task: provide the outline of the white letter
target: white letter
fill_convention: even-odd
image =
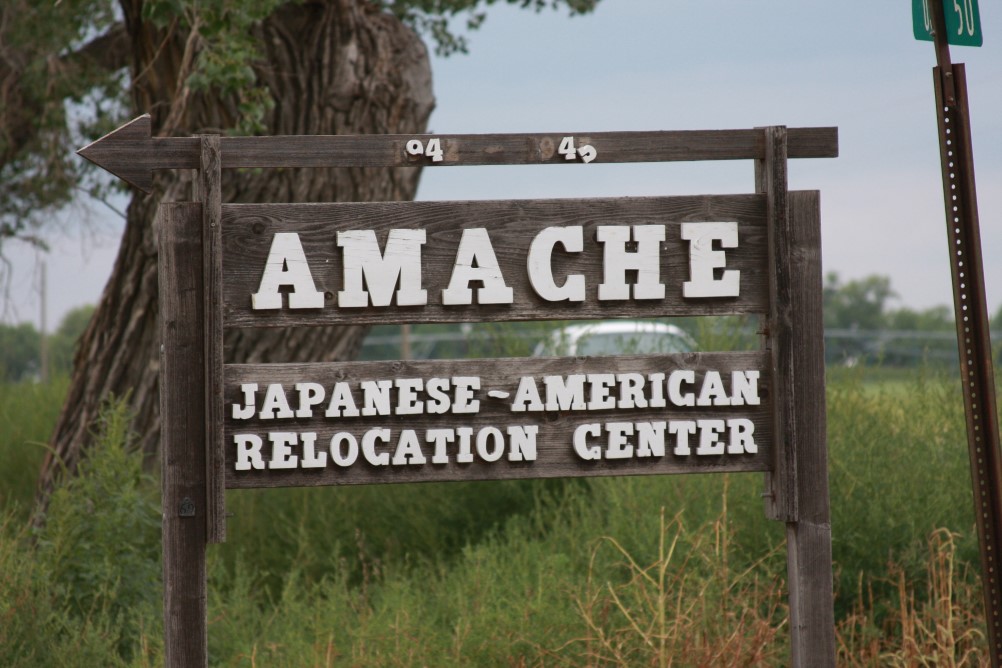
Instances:
[[[357,442],[352,434],[345,432],[339,432],[331,438],[329,449],[332,461],[337,465],[343,467],[347,467],[353,465],[357,459],[359,450]],[[342,454],[342,444],[347,442],[348,450],[346,454]]]
[[[433,456],[431,460],[433,464],[448,464],[449,460],[447,452],[447,444],[453,442],[455,438],[455,432],[451,429],[431,429],[426,432],[426,441],[434,443],[435,447]]]
[[[745,405],[760,405],[760,401],[757,382],[759,377],[759,370],[749,370],[747,371],[732,371],[731,386],[731,403],[736,406]]]
[[[648,374],[648,380],[651,391],[651,398],[649,402],[650,408],[662,408],[666,407],[666,401],[664,395],[665,374],[660,372]]]
[[[361,448],[363,455],[368,462],[374,466],[383,466],[388,465],[390,461],[390,457],[389,453],[381,453],[377,454],[375,451],[375,444],[377,440],[388,442],[391,434],[390,430],[385,428],[370,429],[363,435]]]
[[[730,400],[723,386],[721,377],[719,372],[714,370],[710,370],[705,373],[699,396],[696,402],[696,406],[725,406],[730,405]]]
[[[616,375],[616,379],[619,385],[619,399],[617,407],[621,409],[642,408],[647,408],[647,402],[644,392],[645,379],[643,375],[636,373],[624,373]]]
[[[264,469],[265,465],[261,454],[261,450],[263,443],[261,438],[254,434],[234,434],[234,442],[237,447],[237,453],[235,466],[235,470],[240,471],[244,471],[254,469]]]
[[[405,429],[401,433],[392,461],[392,465],[422,465],[426,463],[426,459],[421,451],[419,442],[415,431],[411,429]]]
[[[632,226],[598,226],[596,239],[604,245],[603,268],[603,283],[598,286],[598,300],[626,300],[631,298],[630,287],[626,280],[626,270],[637,270],[637,279],[632,291],[632,299],[663,299],[665,295],[665,286],[660,281],[660,273],[659,269],[661,244],[665,239],[665,227],[661,225],[636,225]],[[631,229],[633,241],[637,243],[637,250],[632,252],[626,251],[626,244],[630,241]]]
[[[259,417],[261,419],[292,418],[294,414],[288,404],[284,390],[281,384],[269,384],[263,402]]]
[[[718,239],[722,248],[738,248],[738,226],[736,222],[714,222],[690,223],[682,222],[681,227],[681,238],[690,242],[689,248],[690,274],[691,280],[683,282],[683,298],[723,297],[735,297],[740,295],[740,270],[725,270],[720,279],[714,279],[714,269],[726,267],[726,251],[713,249],[713,242]]]
[[[323,449],[319,453],[315,451],[315,443],[317,435],[315,432],[305,432],[300,435],[303,445],[303,451],[301,461],[302,468],[325,468],[327,460],[327,454]]]
[[[557,376],[545,376],[543,380],[546,387],[546,411],[567,410],[586,410],[586,404],[584,398],[584,388],[585,374],[576,374],[567,377]]]
[[[456,458],[456,463],[472,463],[474,460],[471,450],[471,444],[472,428],[466,427],[460,427],[455,430],[458,437],[458,451]]]
[[[455,397],[452,412],[456,414],[475,413],[479,412],[479,400],[472,400],[474,395],[473,390],[480,390],[480,377],[454,377],[452,379],[455,389]]]
[[[272,455],[269,464],[269,469],[293,469],[297,467],[298,463],[298,457],[292,454],[291,445],[298,443],[297,433],[292,432],[269,432],[269,439],[272,444]]]
[[[427,291],[421,288],[421,246],[425,243],[426,235],[424,230],[391,229],[388,236],[384,253],[380,252],[376,235],[374,230],[338,231],[337,245],[343,248],[344,289],[338,292],[338,304],[342,307],[367,307],[371,298],[372,306],[390,306],[397,283],[401,286],[396,291],[396,306],[423,305],[427,303]],[[367,290],[363,286],[363,274]]]
[[[616,401],[614,397],[610,395],[610,390],[615,382],[615,374],[588,374],[587,378],[591,388],[590,401],[587,408],[589,411],[609,409],[615,408]]]
[[[355,464],[355,460],[359,459],[359,442],[354,439],[356,438],[347,432],[340,432],[331,437],[331,460],[340,467],[349,467]],[[341,444],[348,443],[348,453],[343,456],[341,452]]]
[[[543,406],[534,377],[521,377],[514,399],[511,406],[511,411],[515,412],[536,411],[543,411]]]
[[[729,431],[729,443],[727,447],[728,454],[741,454],[746,453],[753,454],[758,452],[757,445],[754,440],[754,423],[750,420],[746,418],[735,418],[727,420]]]
[[[299,407],[296,413],[296,417],[305,418],[311,418],[313,413],[311,407],[319,404],[323,402],[325,397],[325,390],[320,384],[314,383],[296,383],[295,387],[299,394]]]
[[[390,393],[392,386],[392,381],[388,380],[380,380],[378,381],[364,381],[360,384],[363,391],[364,403],[362,411],[362,415],[366,416],[381,415],[391,415],[390,402]]]
[[[632,435],[634,431],[634,427],[632,423],[626,422],[611,422],[606,424],[606,429],[609,435],[605,456],[606,459],[627,459],[632,457],[634,449],[627,436]]]
[[[666,425],[665,421],[657,421],[655,422],[641,422],[636,424],[638,438],[637,457],[663,457],[665,450],[665,429]]]
[[[360,414],[357,409],[348,385],[346,382],[337,382],[333,388],[329,405],[325,413],[325,417],[356,417]]]
[[[420,377],[415,379],[396,379],[394,382],[398,389],[398,396],[396,414],[401,415],[419,414],[423,412],[424,406],[424,402],[417,400],[416,392],[421,391],[423,387],[423,381]]]
[[[575,430],[573,437],[573,445],[575,453],[582,459],[587,460],[599,460],[601,457],[601,448],[597,445],[588,446],[586,440],[586,436],[599,436],[601,432],[601,425],[596,423],[579,425]]]
[[[442,304],[447,305],[457,305],[472,304],[472,291],[469,286],[470,281],[482,281],[484,285],[477,290],[478,304],[509,304],[513,302],[513,290],[506,285],[487,232],[486,228],[470,228],[463,231],[453,268],[453,272],[448,287],[442,291]]]
[[[539,427],[535,425],[529,426],[508,426],[507,431],[509,439],[509,448],[508,461],[535,461],[537,457],[536,437],[538,433]]]
[[[450,387],[450,381],[446,378],[430,378],[425,385],[425,390],[429,396],[429,400],[426,402],[425,409],[428,414],[443,414],[449,412],[451,405],[451,400],[447,392]]]
[[[699,443],[696,453],[698,455],[720,455],[724,454],[725,444],[717,440],[717,436],[725,430],[725,421],[716,419],[702,419],[697,421],[700,432]]]
[[[252,310],[282,309],[282,297],[278,288],[291,285],[292,290],[289,294],[289,309],[323,308],[324,304],[324,295],[316,289],[299,237],[298,233],[275,233],[273,239],[258,291],[251,295]]]
[[[693,370],[676,370],[669,375],[668,382],[668,393],[669,399],[674,406],[695,406],[695,395],[691,392],[681,394],[681,385],[683,382],[691,384],[695,382],[695,375]]]
[[[582,226],[572,227],[549,227],[542,230],[532,241],[529,248],[527,260],[527,267],[530,284],[538,295],[549,302],[564,301],[578,302],[585,300],[585,278],[582,274],[569,275],[562,286],[557,286],[553,278],[551,257],[554,246],[560,243],[568,253],[577,253],[583,251],[583,241]]]
[[[676,434],[677,438],[674,450],[674,454],[678,456],[687,456],[691,454],[688,440],[689,435],[695,434],[696,424],[694,421],[670,421],[668,425],[669,434]]]
[[[481,458],[488,462],[496,462],[504,455],[504,438],[501,432],[495,427],[485,427],[478,432],[476,439],[476,449]],[[494,440],[493,450],[489,450],[488,440]]]
[[[243,394],[243,403],[246,404],[242,407],[238,404],[232,404],[232,415],[233,419],[249,419],[253,417],[255,410],[255,393],[259,386],[255,383],[242,383],[240,387]]]

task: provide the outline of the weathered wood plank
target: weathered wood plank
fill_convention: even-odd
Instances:
[[[797,344],[793,349],[793,379],[789,390],[793,403],[797,456],[797,476],[796,485],[798,520],[787,525],[788,579],[790,590],[791,666],[835,666],[835,647],[830,508],[828,477],[828,458],[826,436],[825,378],[823,335],[821,247],[819,193],[810,191],[789,193],[791,273],[794,278],[790,298]]]
[[[773,470],[767,478],[766,513],[771,519],[789,522],[797,519],[795,407],[792,400],[793,358],[796,337],[801,336],[795,326],[791,294],[796,287],[797,277],[792,273],[793,251],[793,239],[788,210],[787,165],[787,133],[784,127],[762,128],[767,144],[766,159],[756,167],[757,187],[766,194],[769,224],[769,281],[770,303],[767,344],[771,354],[772,371],[778,399],[775,412],[776,449]]]
[[[207,666],[206,593],[206,488],[205,419],[202,291],[203,287],[201,207],[198,203],[165,203],[159,207],[157,225],[159,240],[158,270],[161,325],[161,362],[160,371],[161,449],[162,480],[165,666]]]
[[[754,130],[739,130],[604,132],[455,135],[288,136],[223,138],[223,167],[378,167],[415,165],[440,166],[526,164],[576,164],[581,160],[568,160],[557,151],[563,137],[573,137],[576,146],[589,145],[596,149],[595,163],[612,163],[752,159],[764,157],[764,144],[760,133]],[[837,128],[801,128],[791,130],[790,157],[803,158],[835,157],[837,153]],[[436,162],[424,155],[410,155],[406,149],[407,141],[417,140],[425,147],[431,138],[439,138],[443,152],[442,160]]]
[[[573,164],[582,162],[580,155],[569,161],[558,150],[564,138],[573,137],[575,147],[587,146],[588,161],[611,163],[629,162],[763,159],[765,148],[759,132],[740,128],[736,130],[462,135],[403,135],[227,137],[221,139],[221,165],[222,169],[269,167],[382,167],[425,165],[435,166],[525,164]],[[77,151],[80,155],[145,192],[152,190],[152,171],[167,169],[198,169],[200,146],[198,137],[151,137],[151,116],[146,113]],[[790,129],[790,158],[836,157],[838,150],[837,127]],[[408,150],[408,143],[416,142],[423,150],[433,138],[441,147],[441,154],[434,157]]]
[[[419,322],[457,322],[542,319],[571,319],[762,313],[767,310],[768,278],[765,196],[756,194],[712,196],[602,199],[264,205],[223,205],[223,224],[225,324],[230,327]],[[336,308],[334,297],[343,286],[343,258],[336,243],[338,230],[374,230],[383,249],[389,229],[424,229],[427,239],[422,248],[422,286],[429,292],[427,306],[350,308]],[[665,299],[600,301],[595,296],[602,279],[603,246],[594,239],[598,225],[646,225],[665,224],[667,240],[662,245],[660,280],[666,287]],[[684,299],[682,283],[690,279],[689,242],[680,239],[680,224],[701,221],[737,221],[740,247],[726,250],[727,268],[741,271],[740,297]],[[317,290],[326,294],[325,309],[252,310],[250,295],[258,290],[275,232],[298,232]],[[486,228],[507,284],[515,291],[513,304],[493,305],[442,306],[441,293],[450,281],[463,229]],[[549,302],[539,298],[531,286],[526,267],[529,245],[541,229],[562,226],[583,226],[584,251],[570,254],[557,247],[552,263],[555,280],[576,273],[586,277],[586,302]]]
[[[200,137],[201,151],[197,198],[202,204],[203,297],[205,350],[206,424],[207,534],[209,543],[223,543],[226,535],[223,447],[223,400],[222,385],[223,353],[221,203],[221,183],[219,141],[219,135],[205,135]]]
[[[761,351],[734,353],[688,353],[680,355],[371,362],[313,364],[231,365],[225,366],[227,488],[390,483],[403,482],[626,475],[722,471],[764,471],[771,460],[771,392],[767,356]],[[704,455],[697,453],[697,436],[690,437],[690,454],[675,452],[676,437],[666,435],[665,456],[584,461],[572,448],[574,431],[579,425],[618,422],[680,421],[745,417],[753,423],[757,452]],[[262,438],[265,457],[270,457],[269,432],[316,432],[316,450],[328,448],[335,433],[348,432],[360,443],[366,431],[379,428],[390,429],[390,443],[379,448],[392,454],[402,430],[415,430],[427,461],[424,465],[371,466],[360,456],[352,466],[338,466],[329,460],[324,468],[236,471],[236,434],[255,434]],[[479,388],[471,392],[470,401],[478,401],[475,412],[434,414],[425,411],[396,415],[397,401],[413,409],[414,401],[402,399],[399,389],[391,389],[391,414],[353,417],[324,417],[324,413],[338,383],[351,394],[359,411],[365,404],[362,382],[421,378],[422,384],[431,378],[474,378]],[[577,374],[634,374],[631,383],[643,378],[644,405],[603,407],[601,388],[593,410],[513,411],[522,378],[532,378],[546,407],[546,376],[564,378]],[[432,463],[435,446],[426,440],[427,430],[469,428],[475,436],[483,428],[494,427],[504,432],[511,426],[538,428],[536,461],[500,461],[489,463],[477,458],[471,463],[456,463],[456,443],[448,445],[449,463]],[[680,386],[699,394],[706,372],[720,372],[726,392],[731,392],[731,371],[759,370],[757,405],[723,406],[675,406],[668,389],[670,373],[678,369],[693,370],[695,383]],[[235,408],[245,407],[242,383],[257,383],[255,410],[260,411],[266,403],[269,382],[281,385],[293,411],[300,409],[296,383],[315,383],[324,388],[325,396],[309,416],[262,420],[258,411],[249,419],[235,419]],[[613,384],[607,392],[616,402],[620,396],[635,398],[634,393],[620,394],[621,387]],[[582,393],[586,402],[594,399],[592,386],[586,382]],[[431,396],[418,389],[415,401],[433,403]],[[652,407],[654,396],[667,396],[666,407]],[[604,433],[588,442],[600,443],[608,436]],[[292,448],[302,457],[302,443]]]

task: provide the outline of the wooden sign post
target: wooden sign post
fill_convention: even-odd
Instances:
[[[150,187],[152,169],[198,168],[196,203],[164,203],[158,212],[162,343],[161,386],[166,662],[169,666],[207,665],[205,554],[207,544],[225,540],[224,489],[237,488],[715,472],[764,472],[766,514],[787,526],[792,665],[833,666],[835,653],[825,419],[818,192],[787,192],[787,158],[837,156],[835,128],[545,135],[475,135],[152,139],[144,116],[84,149],[80,153],[139,187]],[[508,360],[410,361],[279,364],[224,364],[221,336],[225,328],[357,324],[699,316],[755,313],[763,317],[763,347],[756,351]],[[754,159],[756,192],[735,195],[474,202],[409,202],[241,205],[220,202],[220,169],[239,167],[559,164],[722,159]]]

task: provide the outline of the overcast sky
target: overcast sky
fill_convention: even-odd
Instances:
[[[935,62],[932,44],[913,39],[909,1],[752,0],[603,0],[591,16],[568,18],[565,11],[536,14],[504,6],[491,8],[486,25],[470,36],[470,53],[433,61],[437,105],[429,130],[441,133],[531,132],[579,133],[603,131],[747,128],[766,125],[839,126],[840,158],[790,161],[790,188],[821,190],[824,268],[847,279],[876,274],[889,275],[903,305],[919,308],[952,303],[931,70]],[[418,199],[491,199],[749,192],[754,173],[750,161],[677,164],[473,167],[425,170]],[[981,1],[983,48],[953,47],[953,60],[967,64],[980,214],[989,308],[994,312],[1002,300],[1002,9],[997,2]],[[48,261],[50,329],[73,306],[97,302],[113,260],[122,223],[98,207],[95,226],[84,237],[71,226],[55,240]],[[5,321],[38,320],[39,307],[34,253],[11,245],[15,271],[13,290],[15,311],[8,310]]]

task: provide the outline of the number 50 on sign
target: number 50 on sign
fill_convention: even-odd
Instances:
[[[949,44],[965,46],[982,46],[983,38],[980,21],[980,13],[977,0],[941,0],[944,8],[947,38]],[[932,41],[933,20],[929,13],[929,6],[927,0],[912,0],[913,35],[918,40]]]

